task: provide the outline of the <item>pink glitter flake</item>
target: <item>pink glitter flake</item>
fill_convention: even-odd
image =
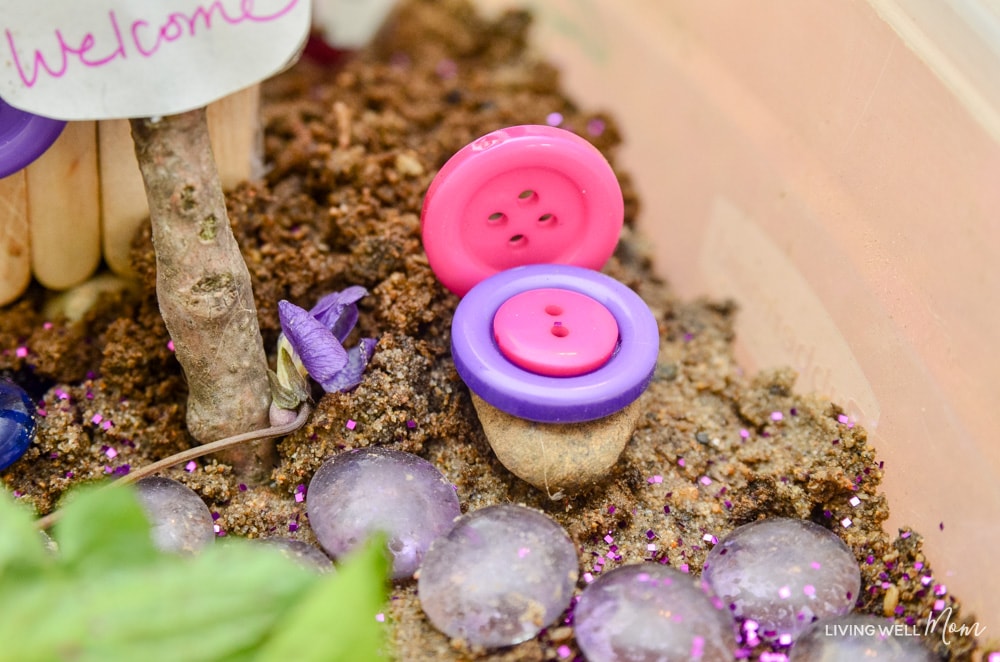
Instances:
[[[375,619],[377,622],[384,623],[385,621],[385,614],[380,612],[381,613],[379,613],[375,615]]]
[[[718,539],[713,535],[707,533],[703,535],[702,540],[705,542],[710,543],[714,545],[718,543]]]
[[[168,340],[167,345],[168,350],[171,352],[175,352],[175,346],[173,341],[172,340]]]
[[[521,547],[518,551],[518,557],[522,559],[527,557],[531,552],[530,548],[525,547]]]
[[[53,324],[51,322],[47,321],[45,322],[44,322],[42,326],[44,330],[50,330],[53,328]]]
[[[604,537],[604,541],[608,544],[613,544],[614,540],[614,538],[609,534],[608,534]]]
[[[304,494],[300,493],[296,493],[294,496],[294,499],[296,503],[302,503],[304,500]]]
[[[24,358],[28,356],[29,352],[28,348],[23,346],[16,347],[15,353],[18,358]]]
[[[190,473],[195,471],[197,469],[197,465],[195,461],[191,459],[185,466],[185,471]]]
[[[96,414],[92,417],[91,421],[93,424],[98,425],[104,420],[102,415],[100,414]]]
[[[778,589],[778,594],[780,598],[785,599],[790,598],[791,592],[788,586],[783,586]]]
[[[557,127],[561,125],[564,120],[564,118],[562,114],[558,112],[552,112],[547,115],[546,120],[546,124],[553,127]]]
[[[594,577],[590,572],[586,572],[583,575],[584,582],[588,584],[593,582],[594,581]]]
[[[113,459],[118,456],[118,452],[115,448],[109,447],[105,450],[105,454],[109,459]]]
[[[684,573],[688,573],[689,571],[689,565],[686,563],[684,563],[679,566],[679,570]]]
[[[849,504],[853,507],[857,507],[861,502],[860,498],[856,496],[851,496],[853,497],[849,500]]]
[[[557,653],[560,659],[567,659],[572,655],[572,651],[569,646],[565,645],[558,646]]]
[[[662,483],[663,479],[661,475],[653,475],[647,479],[647,482],[651,484],[657,484]]]
[[[944,600],[940,599],[935,601],[933,607],[933,611],[938,612],[942,611],[945,607],[946,604]]]
[[[293,521],[288,524],[288,531],[291,532],[295,532],[297,531],[299,526],[298,523]]]
[[[700,483],[705,486],[712,484],[712,480],[710,477],[706,476],[702,476],[699,480]]]
[[[356,427],[357,426],[357,422],[356,421],[352,419],[348,419],[345,425],[346,428],[353,431]]]
[[[776,422],[779,421],[783,420],[784,416],[782,412],[778,411],[773,411],[770,415],[771,420]]]
[[[110,420],[106,420],[101,424],[101,428],[106,431],[110,430],[113,426],[113,422]]]
[[[745,428],[741,428],[739,432],[739,436],[744,440],[750,437],[750,432]]]
[[[809,597],[814,597],[816,593],[814,585],[808,584],[803,587],[803,594]]]
[[[677,462],[678,466],[682,467],[682,468],[686,466],[686,464],[684,458],[678,458]]]
[[[657,551],[658,547],[657,544],[653,543],[649,543],[648,545],[647,543],[647,551],[653,552]]]
[[[849,528],[852,524],[853,523],[851,519],[846,517],[839,523],[845,528]]]
[[[934,586],[934,594],[937,596],[944,596],[947,592],[946,586],[942,584],[938,584]]]
[[[596,137],[601,135],[604,131],[606,127],[605,122],[597,117],[588,121],[587,126],[587,132],[592,136]]]

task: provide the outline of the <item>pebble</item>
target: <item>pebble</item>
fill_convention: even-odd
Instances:
[[[487,439],[501,463],[512,473],[555,498],[564,494],[578,492],[605,479],[631,437],[640,413],[638,400],[618,412],[596,420],[580,423],[540,423],[512,416],[489,404],[473,394],[473,402]]]
[[[468,644],[490,648],[509,646],[529,640],[555,621],[569,606],[578,576],[578,561],[574,545],[560,525],[543,513],[522,506],[506,504],[486,507],[463,516],[448,533],[432,544],[419,574],[418,594],[422,608],[433,625],[450,637],[465,640]]]
[[[585,588],[576,607],[574,619],[577,642],[589,662],[696,660],[704,662],[731,662],[736,646],[734,622],[722,603],[714,597],[703,583],[687,574],[659,564],[642,563],[622,566],[604,574]]]
[[[766,639],[796,638],[816,619],[843,616],[852,610],[860,592],[860,569],[851,551],[841,539],[827,529],[806,520],[776,518],[756,522],[739,527],[723,538],[707,555],[702,576],[737,618],[754,620],[758,626],[758,634]]]
[[[341,453],[326,461],[316,472],[309,485],[306,501],[310,524],[321,546],[334,558],[339,558],[359,546],[378,531],[386,534],[388,550],[392,557],[392,578],[397,580],[412,577],[420,565],[431,543],[450,528],[461,512],[455,488],[433,464],[413,454],[385,448],[369,447]]]

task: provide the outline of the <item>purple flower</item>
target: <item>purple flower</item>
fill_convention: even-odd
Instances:
[[[363,372],[373,354],[377,340],[364,337],[356,346],[346,351],[342,344],[356,324],[359,316],[356,302],[368,293],[363,287],[353,286],[341,292],[335,292],[322,297],[309,312],[283,299],[278,305],[279,316],[284,338],[292,350],[292,359],[301,363],[307,373],[328,392],[346,391],[358,385],[362,378]]]

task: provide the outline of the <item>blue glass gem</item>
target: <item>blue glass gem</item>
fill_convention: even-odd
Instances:
[[[0,471],[5,470],[25,453],[34,436],[35,426],[35,406],[23,389],[9,379],[1,379],[0,384]]]

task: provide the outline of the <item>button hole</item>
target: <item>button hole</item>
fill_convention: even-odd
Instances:
[[[500,225],[505,224],[507,219],[506,215],[501,212],[494,212],[488,216],[487,220],[490,225]]]
[[[516,234],[511,236],[508,242],[511,247],[521,247],[527,244],[527,238],[522,234]]]
[[[518,202],[523,205],[530,204],[534,203],[538,201],[538,196],[535,191],[530,189],[526,189],[518,195]]]
[[[551,328],[551,332],[554,336],[562,338],[568,336],[570,332],[569,329],[559,323],[555,323]]]
[[[552,213],[548,213],[541,215],[538,219],[538,223],[542,225],[551,225],[555,224],[556,218]]]
[[[551,304],[546,306],[544,310],[548,315],[553,316],[558,316],[563,314],[563,309],[557,305]]]

